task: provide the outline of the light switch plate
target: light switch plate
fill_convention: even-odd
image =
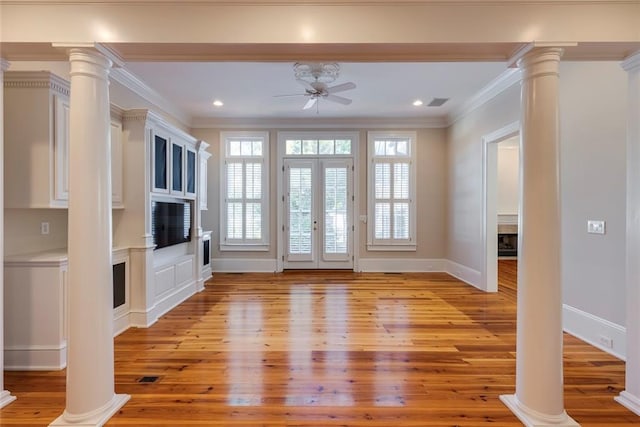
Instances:
[[[605,234],[605,221],[601,220],[588,220],[587,228],[587,232],[591,234]]]

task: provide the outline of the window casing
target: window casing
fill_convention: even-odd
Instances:
[[[391,250],[416,251],[415,169],[416,149],[416,132],[368,132],[368,155],[368,234],[367,245],[369,250]]]
[[[220,191],[222,202],[220,206],[220,250],[269,250],[268,220],[269,203],[269,139],[268,132],[221,132],[221,156],[223,160],[221,170]]]

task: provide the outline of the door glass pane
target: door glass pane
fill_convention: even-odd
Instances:
[[[310,167],[298,168],[292,167],[289,172],[289,254],[310,254],[312,247],[312,189],[311,182],[312,176]]]
[[[155,188],[162,189],[167,189],[167,140],[158,136],[155,136],[155,145],[154,149],[155,159],[154,158],[155,175],[154,180]]]
[[[325,229],[324,238],[324,252],[334,254],[343,254],[347,252],[348,234],[347,199],[348,195],[347,188],[347,168],[342,167],[338,168],[325,168],[324,222]]]
[[[183,177],[182,171],[183,157],[183,149],[181,145],[172,144],[172,190],[177,191],[182,191],[183,189],[182,177]]]
[[[187,171],[186,175],[187,179],[187,192],[191,193],[195,193],[195,186],[196,164],[196,153],[189,150],[187,150]]]

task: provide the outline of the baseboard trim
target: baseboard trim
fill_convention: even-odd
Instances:
[[[0,408],[2,408],[12,402],[16,400],[16,397],[10,394],[10,392],[6,390],[2,390],[4,391],[0,391]]]
[[[44,346],[40,345],[26,346],[12,346],[4,348],[4,369],[8,371],[37,371],[58,370],[65,369],[67,362],[67,347],[66,342],[58,346]]]
[[[130,313],[126,312],[114,318],[114,337],[118,336],[125,331],[131,326]]]
[[[445,260],[439,259],[418,259],[396,258],[360,258],[358,261],[358,271],[363,272],[391,272],[395,273],[404,272],[445,272],[444,268]]]
[[[626,357],[626,328],[602,318],[563,303],[563,329],[568,333],[624,361]],[[607,340],[611,340],[612,347],[606,346]]]
[[[249,272],[263,272],[272,273],[277,270],[277,264],[275,259],[261,259],[239,258],[220,258],[212,260],[212,270],[215,272],[238,273]]]
[[[153,320],[152,325],[160,317],[168,312],[196,293],[196,280],[186,283],[186,284],[163,297],[162,299],[157,301],[151,311],[151,313]]]
[[[625,390],[621,392],[618,396],[614,397],[614,400],[634,413],[640,417],[640,399]]]
[[[482,273],[479,271],[455,262],[450,260],[446,260],[446,267],[445,271],[449,274],[464,282],[481,290],[486,291],[481,287],[482,279]]]

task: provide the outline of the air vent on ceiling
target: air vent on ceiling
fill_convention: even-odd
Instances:
[[[449,100],[449,98],[434,98],[429,102],[428,106],[431,107],[439,107],[441,106]]]

